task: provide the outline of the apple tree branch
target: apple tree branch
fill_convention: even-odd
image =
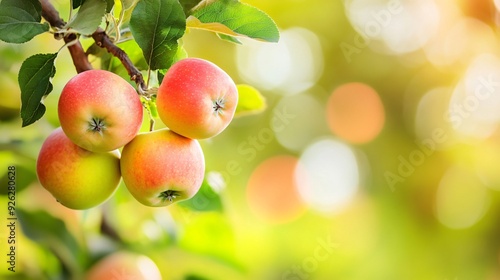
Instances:
[[[139,93],[143,94],[146,90],[144,79],[141,73],[133,64],[129,57],[123,50],[116,46],[102,28],[98,28],[92,35],[92,37],[98,46],[107,50],[111,54],[119,59],[126,69],[132,81],[136,83],[138,87]],[[93,69],[81,44],[78,40],[78,36],[72,32],[63,37],[64,41],[68,44],[68,49],[72,58],[75,68],[78,73],[88,70]],[[61,29],[67,24],[60,16],[58,12],[48,0],[40,0],[42,7],[42,17],[54,27]],[[55,33],[55,39],[61,39],[61,34]]]
[[[68,46],[68,49],[72,58],[75,68],[78,73],[88,70],[93,69],[92,65],[90,63],[87,56],[86,56],[82,46],[78,40],[77,34],[69,34],[63,38],[65,43],[75,42]],[[40,0],[42,7],[42,16],[51,26],[59,28],[63,28],[66,24],[60,17],[58,12],[51,3],[47,0]],[[57,33],[55,36],[56,39],[60,39]]]

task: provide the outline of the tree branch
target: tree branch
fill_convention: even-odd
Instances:
[[[72,58],[75,67],[77,72],[79,73],[84,71],[93,69],[86,55],[80,42],[78,41],[68,46],[68,49]],[[60,17],[58,12],[51,3],[47,0],[40,0],[42,7],[42,14],[43,18],[49,22],[51,26],[61,28],[62,28],[67,24]],[[63,38],[65,43],[69,43],[79,39],[75,34],[69,34]],[[56,39],[61,39],[58,34],[54,34]]]
[[[98,30],[92,34],[92,38],[94,39],[96,43],[99,47],[104,48],[111,54],[119,59],[126,69],[132,81],[134,81],[138,86],[140,91],[146,91],[146,86],[141,72],[135,67],[133,63],[128,56],[123,50],[116,46],[105,32],[105,31],[98,27]]]
[[[107,50],[111,54],[119,59],[126,69],[132,81],[136,83],[141,94],[146,91],[146,86],[142,74],[133,64],[129,57],[123,50],[116,46],[102,28],[98,28],[92,35],[92,37],[98,46]],[[65,43],[73,42],[68,48],[72,58],[73,62],[78,73],[88,70],[93,68],[89,61],[87,56],[81,44],[78,40],[78,35],[71,33],[63,37]],[[67,24],[60,17],[58,12],[48,0],[40,0],[42,7],[42,15],[53,27],[62,28]],[[60,34],[55,33],[54,37],[57,39],[61,39]]]

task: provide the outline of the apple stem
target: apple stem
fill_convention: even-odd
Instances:
[[[160,198],[164,201],[165,199],[170,201],[171,203],[177,196],[178,198],[178,192],[173,190],[168,190],[161,193],[160,192],[159,198]]]
[[[154,118],[150,118],[150,128],[149,128],[151,132],[154,130],[155,122]]]

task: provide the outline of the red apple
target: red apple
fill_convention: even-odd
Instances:
[[[39,154],[36,168],[39,181],[44,188],[48,191],[63,205],[72,209],[87,209],[99,205],[108,199],[118,187],[121,178],[120,173],[120,154],[117,150],[105,153],[96,153],[85,150],[76,145],[66,136],[60,127],[50,134],[48,138],[44,141]]]
[[[168,129],[162,129],[156,131],[137,135],[134,139],[123,148],[121,162],[121,170],[125,185],[133,196],[141,203],[148,206],[166,206],[178,201],[184,200],[193,197],[201,186],[203,180],[205,167],[203,152],[198,141],[181,136]]]
[[[74,143],[83,148],[95,152],[102,152],[111,151],[121,147],[133,139],[139,130],[143,119],[143,108],[139,97],[134,88],[119,76],[111,72],[103,70],[90,70],[78,74],[69,81],[63,89],[58,103],[58,114],[61,126],[65,133]]]
[[[94,265],[88,272],[85,279],[92,280],[125,280],[129,279],[138,280],[162,280],[161,274],[156,264],[147,256],[128,252],[117,252],[107,256]]]
[[[177,62],[168,70],[158,90],[156,104],[159,115],[164,124],[176,133],[192,139],[201,139],[213,137],[223,131],[232,120],[238,101],[238,94],[236,86],[227,73],[211,62],[202,59],[188,58]]]

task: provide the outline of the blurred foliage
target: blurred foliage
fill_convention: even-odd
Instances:
[[[7,222],[6,171],[9,164],[17,167],[17,212],[21,228],[17,227],[18,272],[8,272],[5,260],[0,267],[0,279],[66,279],[72,273],[81,274],[105,255],[123,249],[147,255],[158,265],[164,279],[361,279],[500,279],[500,171],[500,137],[497,120],[485,118],[492,128],[480,136],[468,132],[486,127],[482,119],[462,118],[472,122],[470,130],[454,129],[443,117],[461,80],[465,80],[476,57],[486,53],[499,56],[498,11],[492,1],[453,0],[399,1],[368,1],[295,0],[277,1],[249,0],[245,2],[269,14],[284,32],[279,44],[261,43],[257,46],[243,38],[241,46],[221,40],[212,33],[191,29],[182,40],[182,48],[192,57],[202,57],[220,66],[239,84],[251,84],[265,99],[266,110],[239,117],[219,136],[201,142],[205,154],[207,171],[219,173],[218,181],[206,180],[199,194],[191,200],[164,208],[147,208],[136,202],[122,185],[108,202],[94,209],[79,211],[64,209],[37,183],[35,171],[36,155],[45,137],[57,126],[57,100],[63,86],[76,72],[67,51],[62,51],[56,61],[58,73],[52,81],[54,92],[45,99],[46,115],[30,127],[22,128],[18,112],[20,97],[16,79],[23,60],[37,52],[54,53],[63,45],[48,34],[39,36],[25,45],[0,44],[0,183],[3,187],[0,191],[0,219]],[[286,221],[272,220],[246,192],[254,172],[265,160],[283,155],[294,157],[306,168],[322,166],[303,156],[315,142],[323,139],[344,145],[356,157],[358,185],[342,206],[326,212],[300,189],[297,194],[306,210]],[[363,83],[374,89],[383,105],[383,129],[370,141],[359,143],[347,141],[328,117],[328,100],[339,86],[353,82]],[[362,43],[363,21],[377,23],[367,7],[372,7],[375,14],[385,9],[387,3],[401,3],[405,9],[400,16],[392,15],[393,20],[407,19],[408,26],[389,23],[385,27],[396,32],[369,38],[369,42]],[[435,128],[442,128],[447,138],[426,155],[424,145]],[[92,63],[128,76],[116,59],[103,55],[101,59],[93,58]],[[120,44],[142,70],[146,65],[137,45],[130,41]],[[324,180],[334,188],[343,180],[330,181],[331,175],[345,167],[342,161],[333,169],[326,168]],[[4,257],[8,248],[4,241],[8,233],[5,227],[0,231],[0,253]],[[355,47],[348,58],[341,48],[343,43]],[[200,1],[181,1],[186,12]],[[395,185],[387,181],[387,171],[400,178]],[[402,51],[398,42],[407,42],[415,49]],[[259,188],[263,202],[273,190]],[[326,190],[317,192],[317,202],[331,194]],[[485,69],[485,75],[498,75],[496,66]],[[289,178],[295,174],[276,172],[276,178]],[[60,2],[61,16],[69,13],[65,3]],[[465,113],[491,112],[482,107]],[[276,199],[276,210],[287,205]],[[493,106],[497,104],[496,97],[485,101]],[[85,48],[93,44],[92,40],[83,39]],[[344,123],[356,123],[353,117],[345,118]],[[444,90],[432,95],[427,93],[439,88]],[[439,24],[431,25],[436,14]],[[251,51],[256,57],[247,57],[247,50]],[[349,111],[350,105],[336,107]],[[425,155],[419,161],[417,151]],[[163,125],[157,118],[157,129]],[[491,96],[500,95],[496,89]]]

